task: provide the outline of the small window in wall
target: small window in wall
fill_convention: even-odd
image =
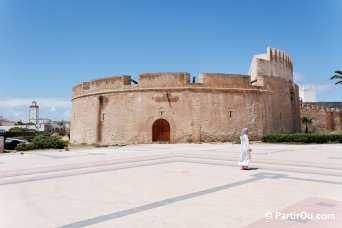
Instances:
[[[227,109],[227,118],[229,119],[233,118],[233,114],[234,110],[233,112],[233,107],[227,107],[226,111]]]
[[[100,120],[103,121],[104,121],[105,117],[105,113],[101,112]]]
[[[158,110],[158,114],[161,116],[163,116],[165,113],[165,108],[164,107],[160,107]]]

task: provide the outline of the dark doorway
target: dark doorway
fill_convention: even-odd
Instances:
[[[168,122],[164,119],[159,119],[155,121],[152,127],[152,140],[153,142],[160,141],[165,141],[169,142],[170,140],[170,126]]]

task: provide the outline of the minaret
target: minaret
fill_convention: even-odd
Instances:
[[[29,117],[29,122],[31,122],[35,124],[38,124],[39,120],[39,106],[38,106],[36,101],[33,101],[31,105],[30,104]]]

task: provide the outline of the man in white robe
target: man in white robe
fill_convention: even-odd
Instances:
[[[241,143],[241,152],[240,159],[238,163],[239,166],[241,166],[241,169],[244,170],[248,169],[249,164],[251,159],[251,153],[252,151],[249,144],[248,134],[248,130],[249,129],[245,128],[241,131],[240,139]]]

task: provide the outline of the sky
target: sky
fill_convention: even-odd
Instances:
[[[0,0],[0,116],[13,120],[28,120],[28,106],[35,99],[40,107],[40,117],[56,120],[69,120],[71,111],[71,88],[82,82],[104,77],[119,75],[131,75],[133,79],[137,79],[139,73],[156,72],[188,72],[193,76],[207,72],[247,74],[253,55],[265,53],[268,46],[283,50],[293,58],[294,70],[294,81],[300,86],[316,86],[317,101],[342,101],[342,85],[334,85],[334,81],[329,79],[337,69],[342,71],[342,0],[289,0],[285,1],[265,0],[237,0],[233,1],[225,0],[113,0],[109,1],[101,0]]]

